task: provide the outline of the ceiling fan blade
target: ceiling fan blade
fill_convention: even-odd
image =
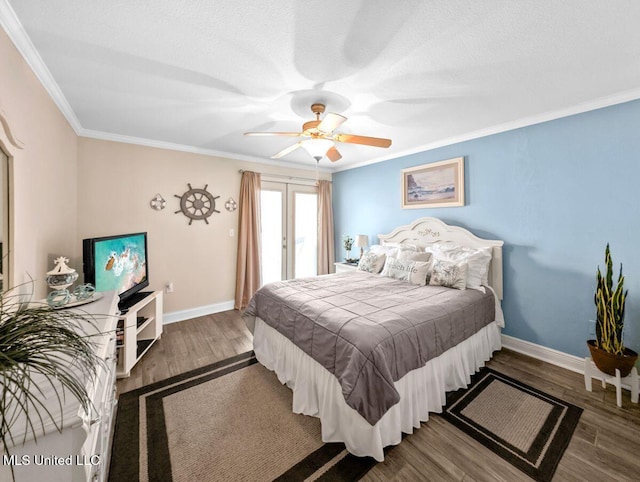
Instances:
[[[297,137],[301,135],[301,133],[297,132],[245,132],[244,135],[249,136],[284,136]]]
[[[342,158],[341,154],[338,151],[335,146],[331,146],[327,151],[325,155],[332,162],[333,162],[337,161]]]
[[[288,154],[298,148],[302,145],[302,141],[286,148],[276,154],[272,156],[271,155],[271,159],[277,159],[282,157]]]
[[[378,147],[387,148],[391,145],[392,141],[389,139],[380,138],[355,135],[347,134],[336,134],[332,139],[338,142],[351,143],[371,146]]]
[[[331,133],[338,127],[347,120],[347,118],[338,114],[332,113],[328,113],[316,128],[323,133]]]

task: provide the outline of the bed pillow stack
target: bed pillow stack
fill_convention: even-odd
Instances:
[[[358,269],[397,279],[407,280],[415,284],[423,285],[427,284],[462,289],[474,289],[485,292],[483,285],[488,285],[488,270],[492,255],[492,248],[471,248],[462,246],[449,242],[436,242],[423,247],[414,244],[402,243],[387,243],[383,245],[372,245],[369,251],[361,259]]]
[[[358,270],[377,274],[381,272],[385,263],[386,257],[394,257],[398,254],[398,249],[396,246],[376,245],[372,245],[367,253],[364,254],[361,258],[358,265]]]
[[[488,285],[488,274],[489,264],[491,260],[491,248],[481,248],[477,249],[459,246],[452,243],[435,243],[427,249],[433,254],[434,263],[432,267],[435,267],[435,261],[442,261],[446,263],[438,265],[438,270],[447,269],[451,271],[453,264],[458,266],[455,269],[459,275],[466,271],[465,282],[465,287],[478,290],[485,292],[483,285]],[[467,268],[462,267],[465,263]],[[459,280],[456,285],[460,285]]]
[[[382,246],[376,249],[386,250],[387,256],[381,276],[389,277],[396,279],[409,281],[410,283],[423,286],[427,284],[427,279],[430,266],[431,253],[427,253],[421,248],[412,244],[394,243]]]

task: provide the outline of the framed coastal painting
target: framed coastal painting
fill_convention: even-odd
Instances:
[[[464,206],[464,158],[460,157],[405,169],[402,170],[402,209]]]

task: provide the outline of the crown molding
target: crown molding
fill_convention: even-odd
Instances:
[[[138,145],[148,147],[177,151],[236,160],[289,168],[296,169],[316,170],[315,166],[310,166],[306,164],[283,161],[276,161],[269,159],[238,154],[224,151],[220,151],[173,143],[117,134],[113,134],[87,129],[82,129],[77,135],[84,137],[115,142]],[[328,173],[334,172],[330,169],[320,166],[317,171]]]
[[[0,24],[3,28],[25,61],[34,73],[50,96],[67,120],[77,135],[82,127],[72,108],[27,34],[13,9],[9,4],[7,0],[0,0]]]
[[[500,124],[427,144],[414,148],[394,153],[390,156],[380,157],[342,167],[338,165],[333,172],[338,172],[352,169],[435,149],[496,134],[579,114],[640,99],[640,88],[631,90],[577,104],[568,108],[551,111],[533,116],[527,117],[510,122]]]

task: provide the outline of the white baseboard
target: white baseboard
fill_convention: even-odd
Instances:
[[[501,335],[503,347],[532,357],[551,364],[582,374],[584,374],[584,367],[585,359],[526,341],[503,334]]]
[[[163,324],[168,324],[211,314],[234,309],[234,300],[209,305],[163,314]]]
[[[503,347],[532,357],[540,360],[578,373],[584,375],[585,369],[585,359],[526,341],[505,335],[501,335]],[[620,386],[626,390],[631,390],[630,384],[623,382]],[[600,372],[603,377],[611,377]],[[609,380],[608,383],[613,383]]]

